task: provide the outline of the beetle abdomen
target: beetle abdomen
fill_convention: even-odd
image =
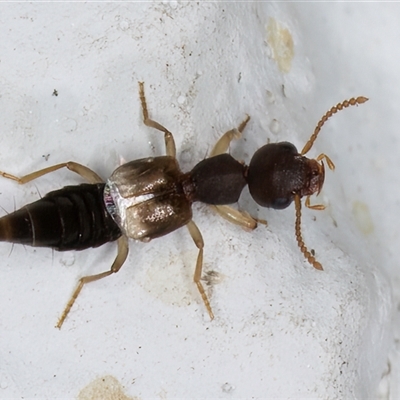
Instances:
[[[0,218],[0,241],[24,244],[36,247],[50,247],[60,251],[73,250],[81,250],[93,247],[97,247],[107,242],[116,240],[122,235],[120,230],[106,210],[103,200],[104,184],[83,184],[74,186],[68,186],[56,191],[51,192],[41,199],[25,206],[10,214]]]

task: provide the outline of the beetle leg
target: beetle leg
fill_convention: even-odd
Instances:
[[[210,207],[216,211],[221,217],[225,219],[231,223],[241,226],[244,230],[249,231],[254,230],[257,226],[258,222],[259,223],[267,225],[267,221],[260,219],[255,218],[245,211],[240,211],[230,206],[224,205],[211,205]]]
[[[82,277],[79,281],[77,286],[66,306],[63,312],[56,325],[56,328],[61,328],[65,320],[82,289],[85,284],[99,280],[112,274],[118,272],[124,263],[128,255],[129,248],[128,245],[128,240],[126,236],[122,236],[117,240],[118,248],[118,252],[116,258],[113,263],[109,271],[105,271],[105,272],[94,275]]]
[[[204,242],[201,233],[195,223],[192,220],[186,225],[192,238],[196,245],[199,250],[198,259],[197,257],[196,267],[194,275],[194,280],[208,312],[211,319],[214,319],[214,315],[212,311],[211,306],[203,286],[201,282],[201,278],[203,262],[203,252]]]
[[[176,156],[176,148],[174,139],[172,133],[163,126],[157,122],[149,118],[148,113],[144,90],[144,83],[139,81],[139,94],[142,108],[143,116],[143,121],[145,125],[156,129],[162,132],[164,132],[164,136],[166,148],[166,154],[175,158]]]
[[[305,202],[305,206],[310,209],[315,210],[323,210],[327,207],[326,206],[321,204],[311,205],[310,200],[310,196],[307,196]]]
[[[217,142],[213,148],[209,156],[210,157],[225,153],[228,149],[230,144],[233,139],[237,139],[241,138],[241,135],[245,127],[250,119],[250,116],[247,115],[247,116],[242,122],[239,126],[239,127],[228,131],[224,134],[222,136]]]
[[[75,162],[70,162],[54,165],[34,172],[24,176],[20,178],[5,172],[0,171],[0,175],[6,178],[11,179],[16,181],[20,184],[24,184],[29,182],[42,176],[60,169],[65,167],[81,176],[85,179],[90,183],[100,183],[104,182],[101,177],[93,171],[87,167]]]

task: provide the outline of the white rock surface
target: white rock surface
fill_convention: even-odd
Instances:
[[[399,335],[398,309],[393,325],[390,280],[393,284],[395,305],[400,301],[400,276],[397,259],[399,200],[398,70],[399,6],[395,4],[316,4],[169,2],[150,3],[17,3],[0,5],[1,50],[0,54],[1,170],[20,175],[69,159],[85,164],[106,178],[121,161],[164,153],[162,135],[142,125],[136,82],[144,81],[151,116],[174,132],[180,164],[185,172],[206,155],[223,132],[238,125],[247,112],[252,118],[241,139],[232,145],[231,154],[248,162],[255,150],[267,142],[290,141],[301,149],[326,109],[343,100],[360,94],[371,98],[366,104],[340,112],[326,124],[309,157],[325,152],[336,164],[335,172],[328,171],[320,200],[329,206],[323,213],[304,210],[302,230],[306,241],[324,267],[324,272],[316,271],[305,261],[294,240],[294,206],[282,212],[258,208],[245,191],[238,206],[268,220],[269,225],[248,233],[223,221],[202,205],[194,205],[194,219],[205,237],[205,272],[217,272],[208,291],[216,318],[211,323],[192,281],[197,252],[185,228],[148,244],[132,243],[128,262],[116,276],[86,286],[60,332],[53,327],[79,277],[108,269],[117,251],[114,244],[76,254],[1,244],[0,315],[0,398],[108,398],[121,392],[130,398],[375,398],[379,383],[380,398],[399,398],[399,348],[392,347]],[[81,181],[67,171],[60,171],[22,187],[4,179],[0,185],[0,204],[7,212],[32,201],[51,190]]]

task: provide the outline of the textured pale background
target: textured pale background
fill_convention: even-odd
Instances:
[[[326,271],[316,271],[304,260],[297,247],[293,232],[294,210],[276,211],[257,208],[245,190],[238,206],[268,220],[269,225],[249,234],[223,221],[202,205],[194,205],[194,218],[205,239],[205,270],[219,273],[209,292],[216,319],[210,322],[191,279],[197,252],[185,228],[148,244],[132,243],[129,259],[117,276],[86,286],[60,332],[53,327],[79,277],[107,269],[115,256],[115,244],[79,253],[62,253],[2,244],[0,291],[0,398],[75,398],[88,384],[98,395],[81,393],[81,398],[106,398],[100,377],[114,390],[139,398],[376,398],[377,385],[382,399],[400,397],[399,327],[397,306],[400,298],[397,247],[399,235],[399,157],[398,110],[400,106],[398,55],[400,5],[394,4],[339,4],[195,3],[166,2],[160,3],[114,3],[0,4],[0,94],[1,124],[0,169],[19,175],[66,160],[80,161],[106,177],[121,161],[164,153],[162,135],[142,125],[136,81],[144,80],[151,116],[174,132],[182,169],[186,171],[205,156],[222,133],[238,124],[247,112],[252,118],[242,140],[232,145],[231,154],[248,162],[255,150],[267,142],[290,141],[301,149],[323,112],[339,101],[357,95],[371,97],[365,105],[343,111],[328,123],[309,156],[326,152],[338,166],[335,172],[328,172],[321,200],[329,206],[325,212],[304,211],[303,232],[307,244],[315,250]],[[0,185],[0,205],[8,212],[58,187],[81,181],[64,170],[22,187],[3,179]],[[293,41],[293,56],[289,65],[279,65],[268,41],[267,27],[277,21]],[[389,279],[395,290],[391,299]]]

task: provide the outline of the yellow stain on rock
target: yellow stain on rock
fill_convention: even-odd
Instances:
[[[82,389],[77,398],[79,400],[138,400],[140,399],[137,397],[133,397],[127,396],[124,392],[123,387],[115,377],[108,375],[97,379],[88,384],[84,389]]]
[[[294,56],[294,46],[293,39],[289,30],[273,18],[269,18],[268,23],[266,28],[267,34],[267,42],[270,47],[272,51],[272,55],[273,59],[277,62],[279,69],[283,72],[287,73],[290,71],[291,67],[292,60]]]
[[[374,226],[369,209],[368,205],[360,201],[354,201],[353,204],[352,212],[355,219],[356,225],[361,232],[366,235],[371,234],[374,230]]]

